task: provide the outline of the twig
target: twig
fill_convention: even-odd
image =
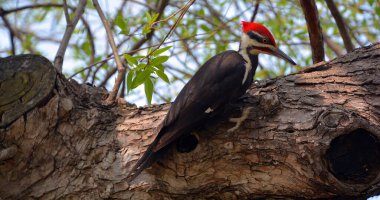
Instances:
[[[4,16],[11,13],[16,12],[22,11],[28,9],[42,8],[49,7],[60,7],[64,6],[62,4],[50,3],[46,3],[42,4],[36,4],[24,6],[18,7],[14,9],[4,10],[2,11],[4,12],[0,12],[0,15],[3,16]]]
[[[353,50],[354,48],[354,46],[348,32],[347,27],[345,23],[343,18],[339,12],[338,8],[336,6],[333,1],[334,0],[325,0],[326,3],[336,23],[340,34],[343,40],[345,48],[346,48],[347,52],[349,52]]]
[[[89,64],[94,64],[95,60],[96,48],[95,49],[94,37],[92,32],[90,26],[86,20],[82,17],[81,20],[84,25],[84,26],[87,31],[88,40],[90,44],[91,50]],[[91,73],[91,69],[90,69],[87,74],[84,78],[84,82],[86,82]]]
[[[349,30],[351,34],[351,35],[356,42],[357,44],[358,42],[359,46],[363,47],[366,45],[361,41],[360,41],[358,37],[356,35],[357,32],[353,30],[350,26],[347,26],[347,27]],[[360,34],[359,32],[358,34]]]
[[[150,52],[151,53],[146,56],[147,57],[151,54],[153,54],[156,50],[160,48],[160,47],[165,41],[172,33],[174,29],[178,26],[179,23],[182,19],[187,11],[190,7],[195,1],[196,0],[189,0],[186,4],[182,10],[181,8],[182,12],[179,17],[174,24],[170,29],[169,31],[164,38],[155,49]]]
[[[68,24],[72,23],[71,22],[68,10],[67,1],[65,0],[63,0],[63,6],[66,22]]]
[[[176,15],[183,10],[188,9],[187,5],[188,3],[186,4],[181,8],[166,18],[161,20],[156,21],[151,24],[151,28],[152,28],[157,24],[163,22],[165,22],[172,18]]]
[[[300,0],[300,4],[302,8],[306,21],[308,29],[311,47],[312,53],[313,63],[318,63],[325,60],[324,59],[325,53],[324,54],[323,37],[322,30],[318,16],[318,12],[315,0]]]
[[[259,9],[260,1],[261,0],[256,0],[255,8],[252,16],[250,20],[250,22],[254,22],[255,19]]]
[[[215,18],[223,25],[223,29],[227,30],[234,36],[238,38],[241,36],[235,32],[227,23],[227,22],[224,21],[225,17],[221,15],[219,11],[216,10],[212,4],[211,4],[206,0],[204,2],[206,7],[210,13],[211,20],[207,19],[207,18],[204,20],[209,21],[214,21],[211,19]]]
[[[341,56],[342,55],[342,51],[341,47],[330,38],[327,34],[323,33],[324,39],[324,40],[327,45],[337,56]]]
[[[85,67],[71,75],[68,79],[70,79],[77,75],[78,74],[99,64],[104,63],[112,59],[114,59],[114,56],[110,55],[110,56],[104,59]],[[131,55],[142,50],[145,50],[154,47],[156,47],[160,44],[156,44],[150,46],[137,49],[126,52],[122,54],[119,54],[119,56],[123,56],[123,55],[127,54]],[[200,34],[191,36],[184,38],[174,40],[166,42],[163,44],[168,44],[184,40],[192,39],[193,37],[201,35],[206,35],[209,33],[202,33],[204,34]],[[197,40],[201,40],[197,38],[196,38],[194,39]],[[202,39],[204,38],[200,38]]]
[[[201,66],[202,63],[199,62],[197,58],[193,53],[192,48],[190,48],[189,43],[188,45],[187,40],[182,40],[181,42],[183,45],[183,47],[186,53],[193,59],[197,66]],[[180,36],[180,32],[179,34],[177,30],[175,30],[174,32],[179,38]]]
[[[12,55],[15,55],[16,53],[15,44],[14,40],[15,34],[16,34],[11,25],[5,16],[1,15],[0,15],[6,27],[8,28],[9,32],[10,39],[11,43],[11,47]],[[1,7],[0,9],[0,13],[2,13],[3,9]]]
[[[61,73],[62,73],[62,68],[63,60],[69,41],[74,30],[76,26],[84,11],[87,0],[80,0],[80,1],[75,11],[75,16],[73,20],[72,20],[70,24],[67,24],[63,38],[61,42],[54,60],[54,65],[58,72]]]
[[[107,99],[105,100],[106,104],[112,104],[116,99],[119,88],[122,82],[125,75],[125,68],[122,63],[120,56],[118,54],[118,50],[115,44],[111,29],[110,28],[107,19],[106,19],[102,10],[97,0],[93,0],[93,4],[98,13],[99,17],[100,17],[106,31],[107,35],[108,41],[112,49],[113,54],[115,58],[115,60],[117,67],[118,72],[114,87],[113,88]]]
[[[12,25],[11,24],[3,13],[6,12],[6,11],[1,8],[0,9],[0,16],[4,22],[5,27],[7,27],[9,31],[10,35],[11,43],[12,53],[14,56],[16,52],[15,37],[19,39],[22,43],[23,39],[23,38],[19,31],[16,27],[12,27]],[[32,54],[36,53],[34,49],[29,45],[26,46],[26,47]]]

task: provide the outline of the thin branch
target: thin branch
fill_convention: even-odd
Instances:
[[[325,42],[330,49],[338,56],[341,56],[342,55],[342,51],[341,47],[330,38],[327,34],[323,33],[324,38],[323,36]]]
[[[13,55],[15,55],[16,52],[15,37],[19,39],[22,43],[23,39],[23,37],[22,36],[16,27],[12,27],[12,25],[11,24],[3,13],[6,11],[1,8],[0,9],[0,16],[4,22],[5,27],[7,27],[9,31],[10,35],[11,43],[11,50]],[[29,45],[26,47],[30,52],[31,53],[35,53],[34,49]]]
[[[178,10],[166,18],[161,20],[156,21],[151,24],[151,28],[152,28],[157,24],[163,22],[165,22],[169,20],[179,13],[183,10],[188,9],[188,4],[185,4],[182,8]]]
[[[70,24],[67,24],[63,38],[61,42],[54,60],[54,65],[58,72],[61,73],[62,73],[62,68],[63,60],[69,41],[74,30],[76,26],[84,11],[86,4],[87,1],[85,0],[80,0],[80,1],[75,11],[75,16],[73,20],[72,20]]]
[[[354,49],[354,46],[348,32],[347,27],[342,16],[341,15],[333,0],[325,0],[326,3],[337,25],[339,31],[344,43],[344,45],[348,53]]]
[[[181,40],[181,42],[183,45],[183,47],[185,51],[189,56],[190,54],[190,56],[196,64],[197,66],[201,66],[201,64],[198,59],[193,53],[192,48],[190,48],[189,44],[186,42],[189,40]],[[174,30],[176,31],[174,31],[177,36],[180,37],[180,33],[177,32],[179,31]]]
[[[113,54],[115,58],[115,61],[117,66],[118,74],[116,80],[115,79],[115,84],[111,92],[106,100],[105,99],[106,104],[112,104],[116,100],[119,89],[120,86],[122,82],[125,75],[125,68],[122,63],[120,56],[118,54],[118,50],[115,44],[111,29],[110,30],[109,24],[106,18],[105,17],[103,12],[97,0],[93,0],[93,4],[98,13],[99,17],[100,17],[106,31],[107,35],[108,41],[112,49]]]
[[[256,0],[256,2],[253,14],[250,20],[250,22],[254,22],[255,19],[259,9],[260,1],[261,0]]]
[[[65,0],[63,0],[63,6],[66,22],[67,24],[71,24],[71,22],[68,10],[67,1]]]
[[[4,16],[11,13],[16,12],[22,11],[28,9],[42,8],[49,7],[60,7],[64,6],[62,4],[50,3],[46,3],[42,4],[35,4],[31,5],[23,6],[16,8],[7,10],[3,10],[3,12],[0,12],[0,15],[3,16]]]
[[[184,16],[187,11],[190,7],[195,1],[196,0],[189,0],[186,4],[182,10],[181,8],[182,12],[179,17],[175,22],[173,26],[171,27],[169,31],[164,38],[157,47],[153,50],[152,50],[150,54],[154,53],[156,50],[160,48],[160,47],[165,41],[172,33],[174,30],[178,25]]]
[[[214,6],[211,4],[206,0],[203,2],[205,3],[205,7],[207,8],[211,15],[211,20],[206,18],[206,19],[203,20],[208,20],[212,22],[213,21],[212,18],[216,18],[223,26],[223,29],[228,30],[231,34],[237,38],[238,38],[241,36],[235,32],[231,27],[231,26],[228,25],[228,21],[224,21],[225,17],[221,15],[219,11],[215,10]]]
[[[16,50],[14,38],[15,36],[15,32],[9,22],[5,16],[1,15],[0,15],[2,19],[4,22],[5,27],[7,27],[9,31],[9,33],[11,44],[11,49],[12,55],[15,55],[16,54]],[[2,13],[3,9],[1,7],[0,9],[0,13]]]
[[[113,55],[109,55],[108,57],[102,60],[90,65],[85,67],[71,75],[69,78],[70,79],[80,73],[97,65],[102,64],[103,64],[108,61],[114,59],[114,57]],[[208,33],[202,33],[204,34],[200,34],[191,36],[184,38],[174,40],[163,43],[165,44],[169,44],[180,41],[185,40],[191,39],[196,40],[202,40],[205,38],[194,38],[194,37],[202,35],[206,35]],[[156,47],[160,44],[156,44],[154,45],[132,50],[118,55],[121,56],[122,56],[126,54],[132,55],[139,51],[148,49],[154,47]],[[111,75],[112,77],[112,74]]]
[[[81,20],[84,25],[87,31],[88,40],[90,44],[91,49],[89,65],[94,64],[95,60],[96,49],[95,46],[94,37],[92,32],[90,26],[86,20],[82,17]],[[84,78],[84,82],[86,82],[91,73],[91,67],[87,74]]]
[[[306,21],[308,29],[311,47],[312,53],[313,63],[317,63],[323,61],[324,61],[324,55],[325,57],[323,42],[323,35],[322,30],[318,16],[318,12],[315,0],[300,0],[300,4],[302,8]]]
[[[144,41],[144,39],[143,39],[137,42],[132,49],[136,49],[140,48],[143,44],[151,39],[154,33],[154,29],[155,30],[152,26],[151,29],[150,33],[148,33]],[[164,8],[168,5],[169,1],[170,0],[162,0],[160,3],[158,11],[159,15],[154,23],[158,21],[159,21],[163,14]],[[160,46],[161,45],[158,45],[158,49]],[[154,51],[150,52],[153,53],[153,52]]]
[[[357,36],[356,37],[356,32],[354,32],[354,30],[349,26],[346,27],[349,29],[349,30],[351,34],[351,35],[354,39],[359,45],[359,46],[364,47],[365,45],[362,41],[361,42]]]

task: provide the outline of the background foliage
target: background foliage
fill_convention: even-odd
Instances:
[[[299,2],[295,0],[271,0],[266,1],[252,0],[197,0],[189,9],[180,21],[180,13],[187,1],[141,0],[101,0],[100,4],[111,26],[119,53],[124,55],[127,72],[119,96],[125,97],[127,101],[141,105],[153,98],[154,103],[168,102],[172,100],[195,71],[208,59],[216,54],[229,49],[238,49],[241,31],[239,21],[255,21],[263,24],[270,28],[280,48],[296,61],[300,67],[311,65],[312,61],[307,27]],[[41,54],[53,61],[66,26],[63,1],[59,0],[0,0],[0,7],[0,58],[14,54],[33,53]],[[73,76],[78,82],[86,82],[109,89],[113,86],[116,72],[116,66],[112,58],[112,51],[108,44],[104,28],[91,1],[88,0],[85,11],[70,40],[63,66],[63,72],[68,77]],[[364,46],[380,40],[380,4],[378,0],[349,0],[334,2],[343,19],[354,47]],[[345,54],[346,50],[336,23],[325,1],[316,0],[324,37],[325,55],[326,59],[332,59],[339,55]],[[301,68],[296,68],[276,58],[260,55],[260,64],[255,79],[264,79],[295,72]],[[69,14],[72,18],[78,1],[67,0]],[[160,13],[157,7],[166,2],[164,9]],[[176,22],[180,23],[174,28]]]

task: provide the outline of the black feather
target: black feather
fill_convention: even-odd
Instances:
[[[159,140],[159,137],[156,137],[154,141],[150,144],[148,148],[143,155],[137,162],[131,170],[127,176],[128,177],[127,181],[129,182],[136,178],[143,170],[147,168],[159,159],[160,152],[154,152],[153,150],[155,146]]]

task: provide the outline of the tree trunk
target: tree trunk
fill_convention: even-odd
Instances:
[[[193,135],[198,141],[196,148],[188,153],[177,152],[178,145],[174,145],[163,159],[146,170],[131,183],[126,182],[126,176],[133,165],[154,138],[155,130],[163,119],[170,105],[166,104],[147,107],[134,107],[121,100],[114,106],[103,106],[102,101],[108,95],[105,90],[67,80],[56,73],[50,63],[38,56],[20,56],[0,59],[0,198],[5,199],[97,199],[107,198],[118,199],[248,199],[261,197],[316,198],[364,198],[379,193],[380,169],[380,43],[354,51],[337,59],[307,68],[299,73],[255,83],[241,100],[227,109],[223,116],[208,123]],[[227,117],[239,117],[243,113],[249,114],[238,129],[233,132],[226,131],[235,125],[228,121]],[[45,65],[39,72],[33,72],[38,65]]]

